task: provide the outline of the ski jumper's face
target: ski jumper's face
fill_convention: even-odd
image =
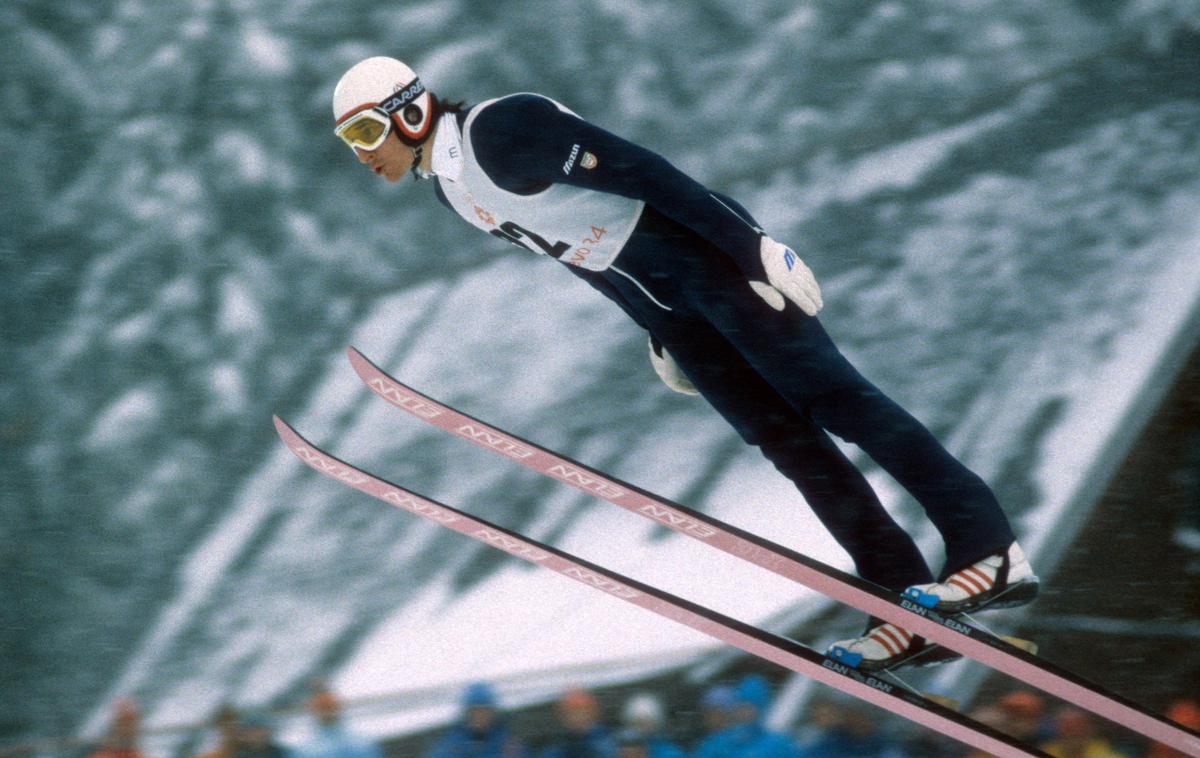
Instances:
[[[376,174],[393,183],[402,178],[407,173],[413,162],[414,151],[400,140],[393,129],[379,147],[371,151],[366,151],[355,147],[355,152],[359,161],[372,169]]]

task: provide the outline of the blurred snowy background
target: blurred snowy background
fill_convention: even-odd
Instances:
[[[97,728],[115,695],[139,697],[152,725],[205,716],[222,700],[263,706],[293,698],[313,675],[330,675],[349,696],[534,671],[567,663],[680,660],[708,643],[652,619],[635,635],[627,611],[412,520],[311,475],[279,448],[269,418],[278,411],[319,444],[426,493],[754,621],[809,601],[796,589],[743,570],[387,410],[358,387],[340,351],[350,342],[412,385],[546,445],[845,567],[792,490],[700,402],[670,394],[651,373],[637,327],[558,266],[477,234],[438,206],[429,186],[387,185],[365,172],[331,134],[330,93],[342,70],[366,55],[391,54],[409,61],[436,93],[470,102],[525,89],[552,95],[590,120],[661,152],[702,181],[743,201],[776,238],[802,245],[826,292],[825,324],[865,373],[909,407],[994,484],[1024,533],[1036,535],[1039,509],[1070,488],[1134,390],[1110,381],[1149,365],[1200,289],[1200,1],[1136,0],[587,0],[382,2],[290,0],[13,0],[0,7],[0,271],[3,314],[0,402],[0,740]],[[876,475],[892,506],[907,520],[911,506]],[[1046,445],[1058,435],[1057,449],[1084,451],[1061,466]]]

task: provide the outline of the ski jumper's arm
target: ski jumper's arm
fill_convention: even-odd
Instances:
[[[472,145],[479,164],[499,187],[518,194],[534,194],[557,182],[640,200],[705,239],[730,256],[750,280],[766,280],[760,255],[760,242],[763,232],[743,207],[697,182],[658,154],[563,111],[548,99],[531,93],[508,96],[487,107],[476,117]]]

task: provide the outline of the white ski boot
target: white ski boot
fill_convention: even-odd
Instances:
[[[825,653],[827,657],[865,672],[877,672],[909,666],[928,666],[947,662],[961,657],[958,653],[914,635],[910,632],[893,624],[872,619],[863,636],[839,641],[832,644]]]
[[[992,555],[952,574],[940,582],[911,586],[903,592],[903,597],[925,607],[946,614],[970,613],[987,607],[993,609],[1017,607],[1032,602],[1038,593],[1038,580],[1021,548],[1014,541],[1005,552]]]

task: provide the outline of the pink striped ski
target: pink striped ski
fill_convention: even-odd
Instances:
[[[1138,733],[1195,757],[1200,758],[1200,735],[1094,683],[1047,662],[1006,641],[952,617],[946,617],[859,578],[622,481],[465,414],[397,381],[351,346],[347,352],[353,368],[372,391],[392,405],[428,423],[509,458],[529,468],[801,584],[870,615],[881,618]]]
[[[309,443],[284,421],[275,416],[276,431],[291,452],[316,471],[343,484],[359,490],[400,509],[684,625],[771,662],[814,679],[982,751],[1003,758],[1049,758],[1044,753],[924,697],[830,659],[806,647],[639,582],[407,490],[342,461]]]

